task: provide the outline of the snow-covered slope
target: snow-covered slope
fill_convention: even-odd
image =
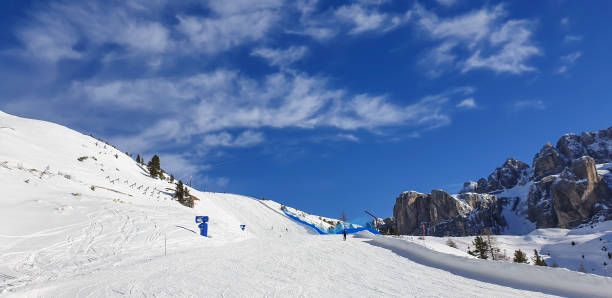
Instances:
[[[193,209],[185,207],[172,200],[170,193],[174,185],[165,180],[153,179],[127,155],[93,138],[52,123],[20,118],[0,112],[0,295],[23,297],[140,296],[308,296],[325,297],[370,296],[480,296],[484,294],[501,297],[519,296],[576,295],[576,291],[560,292],[551,288],[499,282],[428,266],[386,247],[375,245],[375,241],[365,238],[351,238],[345,242],[337,235],[315,235],[312,230],[294,222],[280,212],[280,204],[237,195],[191,191],[198,199]],[[591,275],[585,279],[580,273],[570,272],[570,277],[585,280],[600,287],[583,294],[604,296],[612,290],[612,279]],[[209,238],[198,236],[194,215],[209,215]],[[531,266],[520,269],[530,273]],[[246,225],[246,231],[239,229],[242,224]]]
[[[584,272],[612,277],[612,259],[608,257],[608,252],[612,252],[612,221],[607,221],[572,230],[556,228],[534,230],[528,234],[520,236],[504,235],[492,235],[492,241],[496,248],[500,249],[500,253],[506,257],[505,261],[512,262],[514,251],[519,249],[526,253],[531,262],[535,249],[544,258],[548,266],[560,267],[577,271],[583,266]],[[468,248],[474,249],[473,236],[461,237],[426,237],[422,239],[411,236],[399,236],[402,240],[421,245],[440,252],[472,258],[467,252]],[[447,240],[452,240],[457,247],[453,248],[447,245]]]

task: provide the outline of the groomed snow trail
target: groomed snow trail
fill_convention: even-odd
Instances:
[[[59,297],[74,296],[101,297],[125,295],[164,296],[174,295],[182,296],[235,297],[406,297],[491,296],[502,297],[523,296],[542,297],[547,295],[476,281],[415,263],[392,252],[367,244],[361,239],[351,238],[345,242],[338,236],[309,236],[305,237],[285,237],[277,239],[250,239],[242,242],[213,247],[197,247],[163,256],[126,261],[120,266],[98,270],[70,278],[34,285],[20,292],[19,296],[48,296]]]

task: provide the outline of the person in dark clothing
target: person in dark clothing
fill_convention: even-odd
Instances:
[[[347,234],[346,230],[347,229],[343,230],[343,236],[345,242],[346,240]]]

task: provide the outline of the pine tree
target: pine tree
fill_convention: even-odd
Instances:
[[[468,249],[468,253],[482,259],[487,259],[488,257],[489,247],[487,242],[480,236],[476,236],[474,240],[473,239],[473,244],[475,247],[474,251],[469,251]]]
[[[154,155],[150,162],[147,165],[150,175],[153,178],[157,178],[161,173],[161,169],[160,160],[158,156],[156,155]]]
[[[177,184],[175,191],[175,197],[182,205],[182,203],[184,199],[184,188],[183,183],[180,179],[179,182]]]
[[[534,249],[534,258],[533,256],[532,261],[535,265],[540,266],[547,266],[546,262],[543,259],[538,253],[536,249]]]
[[[175,196],[178,202],[183,205],[192,208],[194,207],[194,203],[193,199],[190,194],[188,188],[184,186],[184,184],[179,180],[178,184],[177,184],[175,192]]]
[[[519,249],[520,250],[516,250],[514,254],[514,258],[513,261],[517,263],[528,263],[527,257],[526,254]]]
[[[189,192],[189,189],[186,187],[184,187],[184,205],[188,207],[193,208],[194,206],[194,201]]]
[[[138,164],[141,164],[141,158],[139,154],[138,153],[137,158],[136,160]]]
[[[486,236],[487,241],[490,257],[491,255],[492,260],[496,260],[496,256],[499,254],[499,250],[495,245],[495,239],[491,236],[492,234],[488,228],[486,228],[484,229],[484,233]]]

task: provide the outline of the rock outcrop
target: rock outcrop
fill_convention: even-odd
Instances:
[[[494,196],[486,194],[468,193],[463,193],[455,197],[441,190],[435,190],[430,194],[424,194],[412,191],[401,194],[396,200],[394,211],[394,216],[399,234],[421,234],[424,224],[428,234],[440,236],[451,235],[470,235],[476,233],[481,233],[484,228],[493,227],[494,232],[501,232],[506,224],[505,219],[501,216],[502,208],[501,202]]]
[[[489,176],[487,180],[483,178],[479,179],[478,182],[469,181],[465,183],[461,193],[467,192],[488,193],[494,192],[513,187],[520,183],[526,183],[530,168],[529,165],[514,158],[508,158],[501,167],[496,168]]]
[[[612,219],[612,127],[598,132],[584,132],[580,134],[566,134],[559,139],[555,146],[547,142],[534,157],[532,167],[514,158],[508,158],[501,167],[494,170],[486,179],[480,178],[477,182],[469,181],[465,183],[459,195],[452,196],[442,190],[434,190],[430,195],[414,192],[405,192],[397,198],[394,208],[395,225],[400,234],[420,234],[424,222],[431,234],[440,236],[449,235],[459,236],[481,233],[485,227],[495,233],[501,233],[509,223],[503,215],[504,209],[509,209],[518,216],[524,216],[538,228],[548,228],[553,227],[572,228],[589,221]],[[610,163],[605,171],[598,173],[597,164]],[[515,194],[517,189],[524,190],[521,197],[508,197],[510,193]],[[521,210],[517,210],[517,205],[523,206]]]
[[[566,164],[565,160],[559,153],[550,143],[546,143],[539,153],[535,155],[534,160],[533,158],[534,176],[535,180],[538,180],[546,176],[559,173],[565,168]]]
[[[564,228],[573,228],[599,211],[612,203],[612,192],[606,183],[597,175],[594,158],[587,156],[573,160],[571,166],[571,171],[563,172],[560,176],[551,186],[551,197],[558,226]]]

